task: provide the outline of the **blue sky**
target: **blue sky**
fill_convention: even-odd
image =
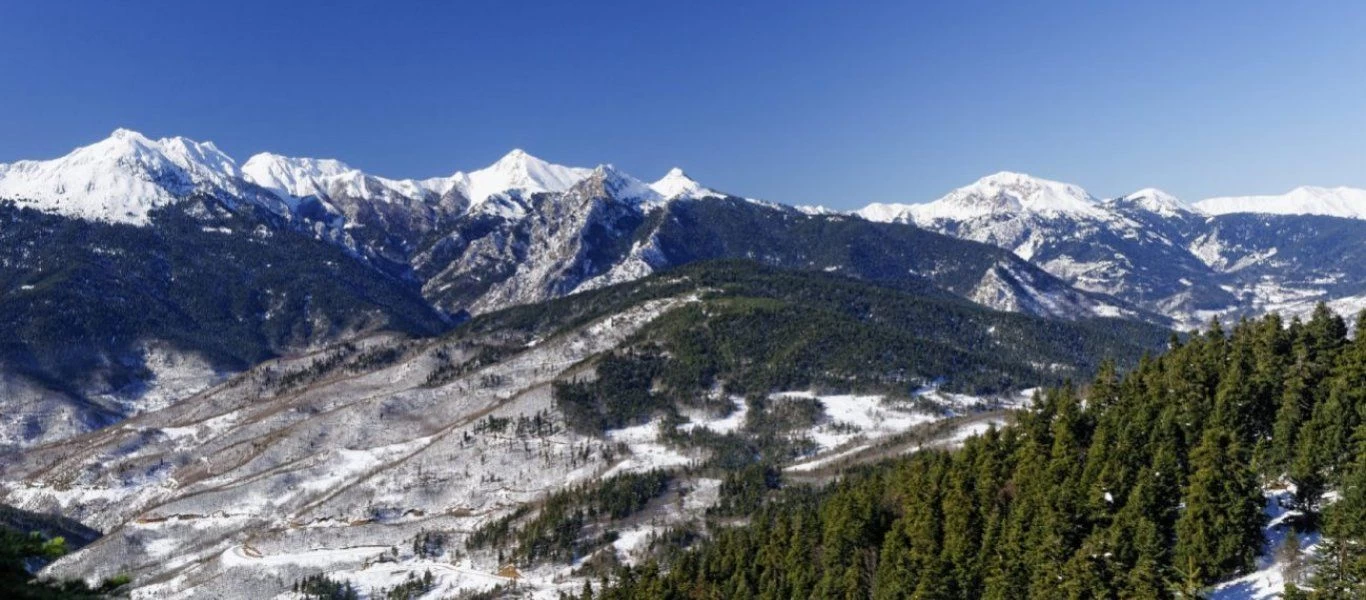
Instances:
[[[333,157],[382,176],[427,177],[483,166],[515,146],[554,162],[588,166],[608,161],[644,179],[654,179],[676,164],[708,185],[744,196],[846,208],[877,201],[923,202],[993,171],[1014,170],[1076,183],[1103,197],[1154,185],[1192,201],[1211,195],[1281,192],[1300,184],[1366,186],[1366,3],[1152,2],[923,3],[917,2],[545,2],[306,3],[302,2],[15,2],[0,5],[0,161],[57,156],[125,125],[153,136],[178,135],[212,140],[241,161],[257,151]]]

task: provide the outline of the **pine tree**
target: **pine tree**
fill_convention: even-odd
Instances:
[[[1192,455],[1191,467],[1193,472],[1185,497],[1186,506],[1176,525],[1177,541],[1174,553],[1176,564],[1187,569],[1187,577],[1208,584],[1226,576],[1250,569],[1262,539],[1262,497],[1257,480],[1241,451],[1233,434],[1219,427],[1211,427],[1205,434],[1201,444]]]
[[[1244,321],[1234,333],[1240,334],[1231,341],[1227,365],[1220,376],[1215,395],[1215,409],[1214,418],[1216,423],[1238,434],[1240,440],[1249,445],[1256,440],[1255,421],[1259,415],[1252,405],[1256,394],[1252,386],[1252,358],[1245,333],[1247,326]]]
[[[959,596],[980,596],[977,558],[983,532],[980,513],[981,508],[976,502],[976,483],[972,478],[977,469],[979,445],[970,445],[955,458],[953,466],[945,477],[944,484],[948,488],[942,497],[942,509],[943,527],[940,559],[948,570],[947,578],[948,590]],[[989,479],[983,484],[990,485],[994,482]]]
[[[1183,600],[1204,600],[1208,586],[1209,574],[1205,571],[1205,567],[1192,556],[1187,556],[1184,561],[1180,562],[1173,566],[1174,576],[1169,582],[1168,589],[1169,594],[1176,598]]]
[[[1316,595],[1326,598],[1366,598],[1366,425],[1357,430],[1356,458],[1341,486],[1341,498],[1325,510],[1323,540],[1317,555],[1312,583]]]
[[[1311,378],[1308,350],[1302,343],[1297,342],[1293,350],[1294,360],[1285,370],[1284,383],[1272,433],[1272,445],[1267,466],[1267,475],[1273,477],[1288,469],[1296,457],[1297,443],[1300,429],[1313,413],[1315,404],[1314,387],[1315,383]]]
[[[1320,302],[1316,306],[1304,330],[1311,349],[1316,357],[1331,357],[1340,347],[1346,343],[1348,330],[1345,321],[1324,303]]]
[[[1111,598],[1117,594],[1114,588],[1115,574],[1112,562],[1113,552],[1104,536],[1098,533],[1086,540],[1063,567],[1061,583],[1057,586],[1063,597],[1069,600],[1085,600],[1095,598]]]
[[[1296,508],[1313,519],[1319,510],[1320,498],[1326,487],[1325,467],[1317,437],[1312,435],[1313,431],[1310,427],[1306,427],[1299,437],[1299,446],[1295,459],[1289,467],[1288,475],[1295,488],[1293,499]]]
[[[1144,599],[1165,598],[1170,596],[1167,581],[1171,575],[1166,567],[1169,550],[1167,541],[1153,521],[1146,519],[1139,519],[1131,529],[1123,530],[1128,533],[1123,539],[1130,540],[1135,550],[1135,556],[1126,571],[1120,569],[1125,574],[1117,597],[1128,599]]]

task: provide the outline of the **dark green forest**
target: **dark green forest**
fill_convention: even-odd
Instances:
[[[695,295],[698,300],[665,313],[636,333],[620,351],[599,358],[595,366],[598,377],[594,382],[569,382],[557,387],[556,398],[571,427],[587,433],[642,422],[675,406],[703,403],[714,385],[723,384],[729,393],[761,397],[773,391],[811,388],[907,393],[920,386],[936,384],[953,391],[987,393],[1059,383],[1070,377],[1090,377],[1108,358],[1130,367],[1147,351],[1163,347],[1168,331],[1153,325],[1119,319],[1060,321],[990,310],[940,290],[924,280],[908,280],[896,289],[830,273],[781,270],[741,261],[715,261],[684,266],[640,280],[531,306],[516,307],[476,318],[447,335],[451,343],[498,336],[507,340],[503,345],[481,343],[476,361],[437,367],[428,383],[438,384],[473,366],[496,360],[524,347],[529,336],[547,338],[573,329],[590,320],[617,314],[652,299]]]
[[[958,450],[925,452],[847,473],[840,481],[819,491],[794,488],[762,506],[744,526],[718,528],[707,540],[639,566],[618,568],[611,585],[585,590],[579,598],[613,599],[788,598],[994,598],[1201,598],[1213,584],[1252,570],[1263,545],[1265,490],[1294,488],[1289,508],[1300,512],[1287,526],[1324,535],[1309,576],[1287,587],[1287,597],[1335,599],[1366,598],[1366,336],[1349,339],[1345,322],[1321,306],[1308,321],[1288,324],[1273,316],[1171,340],[1169,349],[1125,372],[1106,364],[1088,385],[1062,384],[1038,395],[1012,425],[969,440]],[[1366,312],[1357,323],[1366,329]]]
[[[534,518],[526,519],[530,509],[526,507],[475,530],[466,541],[467,549],[498,548],[501,563],[509,559],[522,566],[531,566],[540,561],[572,562],[586,555],[591,551],[614,540],[617,533],[607,528],[594,537],[584,538],[584,531],[592,525],[623,519],[640,511],[653,499],[667,491],[672,476],[660,469],[642,473],[630,473],[614,476],[599,482],[557,492],[546,498]],[[510,545],[513,549],[505,554],[504,548]]]
[[[72,520],[57,516],[31,512],[0,504],[0,596],[14,600],[77,599],[106,597],[128,583],[128,577],[117,576],[106,581],[97,589],[92,589],[80,581],[39,581],[29,572],[32,567],[47,563],[81,547],[98,537],[100,533]]]

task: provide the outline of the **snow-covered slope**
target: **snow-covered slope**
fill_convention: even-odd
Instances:
[[[1184,201],[1164,191],[1154,188],[1146,188],[1114,200],[1109,204],[1114,205],[1129,204],[1163,217],[1176,218],[1202,212]]]
[[[451,537],[451,552],[438,572],[451,586],[480,588],[507,580],[493,575],[501,565],[491,556],[474,556],[475,566],[450,568],[468,532],[550,492],[595,479],[612,467],[613,445],[604,440],[567,431],[555,411],[548,384],[591,355],[612,348],[643,325],[689,298],[667,298],[642,304],[539,343],[521,343],[506,360],[480,361],[460,344],[430,340],[416,345],[388,338],[368,338],[348,347],[261,365],[252,376],[235,378],[201,397],[96,433],[78,444],[81,456],[50,447],[25,455],[25,466],[7,464],[0,489],[7,502],[64,511],[112,533],[54,570],[73,576],[103,577],[113,570],[135,573],[138,597],[277,597],[302,573],[333,572],[375,575],[369,564],[392,545],[407,549],[422,531],[441,531]],[[74,485],[61,493],[44,481],[27,493],[12,475],[49,461]],[[547,434],[497,434],[482,429],[487,417],[514,419],[536,416],[553,422]],[[346,375],[336,362],[374,363],[368,352],[391,352],[400,359]],[[436,368],[447,364],[480,366],[439,385],[428,385]],[[124,460],[150,467],[129,479],[105,467]],[[145,463],[152,446],[179,460]],[[286,374],[304,385],[259,384]],[[402,559],[419,572],[430,564],[407,555]],[[123,441],[128,434],[139,440],[136,450]],[[118,460],[104,454],[123,444]],[[645,449],[668,450],[656,442]],[[642,461],[640,471],[657,464]]]
[[[455,189],[476,204],[483,202],[496,195],[517,192],[528,195],[546,192],[562,192],[591,173],[591,169],[561,166],[547,162],[516,148],[488,167],[468,172],[458,172],[448,177],[396,180],[370,175],[334,159],[294,158],[267,153],[252,156],[241,169],[249,180],[280,195],[298,198],[344,193],[354,197],[374,196],[373,186],[366,186],[367,178],[381,184],[384,189],[412,197],[428,194],[441,195]]]
[[[234,160],[223,153],[211,142],[200,143],[180,137],[152,140],[134,131],[119,128],[106,139],[78,149],[61,158],[42,161],[22,161],[0,165],[0,198],[16,200],[23,205],[47,212],[93,220],[139,224],[146,224],[150,211],[194,192],[240,192],[241,173]]]
[[[448,178],[434,178],[423,180],[394,180],[368,175],[338,160],[288,157],[270,153],[260,153],[249,158],[242,166],[242,172],[247,180],[269,190],[287,201],[311,196],[327,198],[337,195],[345,195],[357,198],[391,200],[396,196],[419,198],[432,194],[439,196],[452,188],[455,182]]]
[[[923,204],[874,204],[856,212],[868,220],[907,222],[926,224],[938,221],[965,221],[995,216],[1016,216],[1028,214],[1049,218],[1064,217],[1102,219],[1109,216],[1098,200],[1078,186],[1011,172],[1000,172],[982,178],[971,184],[954,190],[938,200]]]
[[[601,195],[629,201],[633,200],[637,202],[650,202],[668,198],[656,190],[652,184],[648,184],[608,164],[600,166],[591,171],[589,175],[575,184],[599,179],[602,183]]]
[[[524,199],[539,193],[562,193],[594,173],[595,169],[554,164],[534,156],[521,149],[515,149],[487,167],[469,172],[459,172],[447,177],[395,180],[368,174],[334,159],[295,158],[266,153],[253,156],[241,168],[246,179],[283,197],[296,199],[311,196],[326,198],[340,194],[358,198],[379,198],[396,194],[413,198],[457,192],[476,206],[496,197],[509,198],[513,195]],[[600,165],[613,173],[623,187],[620,193],[644,200],[692,198],[718,195],[689,178],[677,167],[656,183],[646,184],[608,165]]]
[[[1366,219],[1366,190],[1346,187],[1331,188],[1302,186],[1280,195],[1263,195],[1232,197],[1216,197],[1200,201],[1195,205],[1203,212],[1216,215],[1235,213],[1254,213],[1292,215],[1320,215],[1359,219]]]
[[[294,158],[271,153],[262,153],[250,157],[242,166],[242,172],[251,181],[283,197],[305,197],[313,195],[320,196],[325,195],[329,186],[327,181],[336,178],[346,178],[352,174],[361,175],[360,172],[335,159]]]

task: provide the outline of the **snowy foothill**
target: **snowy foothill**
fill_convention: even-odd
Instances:
[[[57,510],[110,532],[96,543],[49,566],[51,575],[99,578],[126,572],[148,585],[139,597],[184,597],[230,589],[280,589],[262,577],[298,577],[321,571],[337,577],[376,574],[372,558],[387,548],[407,548],[423,531],[445,531],[451,548],[460,549],[464,534],[556,491],[600,478],[615,468],[631,470],[681,466],[691,459],[656,443],[657,424],[615,434],[615,441],[571,433],[554,414],[549,383],[585,360],[621,343],[640,327],[690,297],[656,299],[529,345],[513,356],[482,366],[437,386],[427,385],[431,371],[445,360],[465,361],[476,354],[437,342],[401,353],[397,362],[358,374],[321,374],[297,387],[276,388],[276,381],[330,362],[334,350],[271,361],[187,401],[143,414],[68,445],[58,444],[25,454],[22,464],[9,465],[1,488],[6,503],[36,510]],[[471,569],[433,572],[454,587],[484,589],[501,581],[491,555]],[[358,343],[356,352],[371,352],[404,342],[379,338]],[[426,565],[409,557],[392,571]],[[537,429],[518,432],[539,417]]]
[[[808,436],[819,445],[821,452],[839,448],[855,440],[871,440],[903,432],[917,425],[936,420],[944,415],[919,412],[907,405],[901,405],[881,395],[818,395],[810,391],[774,394],[771,399],[778,401],[800,398],[814,399],[820,402],[828,419],[811,430],[802,433]]]

